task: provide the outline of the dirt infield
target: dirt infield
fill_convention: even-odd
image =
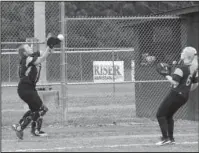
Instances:
[[[175,145],[159,146],[155,146],[155,143],[159,140],[160,132],[157,123],[153,121],[145,119],[135,119],[135,122],[127,123],[118,123],[117,125],[111,124],[105,124],[100,126],[92,125],[82,127],[80,126],[67,126],[53,125],[44,127],[45,131],[49,133],[48,137],[34,137],[30,136],[30,129],[26,129],[24,136],[24,140],[17,140],[14,131],[12,131],[10,127],[3,127],[2,132],[2,151],[8,151],[27,152],[31,151],[33,152],[42,151],[46,152],[57,151],[83,151],[122,151],[128,151],[132,152],[137,151],[151,152],[158,151],[162,152],[164,151],[181,152],[179,151],[192,152],[198,152],[198,125],[196,122],[182,121],[177,121],[176,124],[175,135],[176,143]]]

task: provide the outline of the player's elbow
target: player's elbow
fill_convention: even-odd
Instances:
[[[198,87],[198,83],[193,83],[191,86],[190,90],[192,91],[196,89]]]
[[[179,84],[180,83],[172,79],[170,80],[169,80],[171,84],[175,87],[177,87]]]
[[[177,81],[171,80],[170,82],[173,87],[176,88],[179,84]]]
[[[167,75],[169,76],[166,76],[167,79],[172,85],[177,86],[179,85],[179,82],[174,80],[171,76]]]

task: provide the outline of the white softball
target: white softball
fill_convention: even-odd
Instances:
[[[62,41],[64,40],[64,36],[61,34],[60,34],[56,37]]]

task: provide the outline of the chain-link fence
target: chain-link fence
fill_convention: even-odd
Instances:
[[[141,117],[154,118],[156,112],[158,107],[169,90],[169,83],[155,71],[155,64],[160,61],[170,63],[174,61],[178,61],[182,48],[186,46],[186,42],[187,26],[181,18],[173,16],[154,16],[150,17],[134,17],[112,18],[66,18],[65,32],[66,40],[66,46],[68,50],[66,55],[67,71],[67,109],[67,118],[77,123],[88,121],[86,123],[104,121],[111,122],[122,121],[129,121],[137,115]],[[179,118],[188,118],[187,106],[185,106],[176,116]],[[74,107],[79,107],[79,109],[74,109]],[[108,82],[108,84],[102,84]],[[121,64],[116,64],[118,62]]]
[[[56,2],[37,2],[42,4],[45,9],[45,14],[39,14],[35,10],[35,2],[5,2],[1,2],[1,51],[2,79],[1,77],[2,85],[2,119],[3,125],[9,125],[18,121],[23,114],[27,109],[26,104],[22,102],[17,93],[17,86],[19,79],[18,75],[19,57],[17,51],[17,47],[23,43],[26,42],[32,41],[35,36],[35,33],[43,33],[47,35],[50,31],[54,35],[60,34],[60,3]],[[61,122],[62,112],[60,106],[60,84],[61,80],[60,75],[60,53],[56,53],[54,54],[50,54],[46,62],[46,67],[41,68],[47,70],[43,72],[46,73],[46,81],[44,86],[38,86],[39,93],[41,97],[48,107],[50,111],[46,115],[44,124],[52,124]],[[35,22],[36,16],[39,17],[41,16],[44,15],[45,19],[45,31],[35,31]],[[45,42],[41,42],[39,39],[36,44],[28,43],[31,45],[38,47],[45,44]],[[49,91],[42,91],[44,88]]]
[[[186,43],[187,26],[181,18],[173,16],[157,16],[153,17],[127,17],[93,18],[65,18],[65,35],[65,42],[66,46],[65,51],[66,60],[61,63],[60,48],[55,49],[55,52],[48,57],[46,64],[46,81],[55,90],[61,92],[60,82],[66,84],[66,93],[65,106],[66,120],[68,124],[96,124],[111,123],[119,121],[130,121],[137,116],[146,117],[153,117],[160,103],[165,95],[169,90],[169,85],[155,70],[155,64],[160,61],[170,63],[175,60],[179,60],[179,54]],[[18,57],[16,51],[18,44],[10,42],[24,42],[27,37],[34,37],[34,26],[33,2],[6,2],[2,2],[2,43],[2,75],[3,91],[2,96],[3,122],[5,125],[10,124],[10,120],[14,115],[19,117],[24,113],[15,110],[21,110],[23,106],[19,105],[16,87],[18,80]],[[46,33],[53,32],[54,36],[61,32],[60,15],[60,3],[56,2],[46,2]],[[47,104],[50,108],[49,114],[46,116],[48,124],[55,122],[61,122],[61,117],[64,113],[60,107],[58,98],[51,101]],[[63,63],[66,63],[66,82],[63,82],[61,67]],[[186,106],[178,113],[178,117],[183,118],[188,114]],[[14,10],[21,13],[14,13],[10,10]],[[8,6],[13,8],[6,9]]]

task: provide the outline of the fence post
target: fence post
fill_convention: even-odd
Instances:
[[[11,74],[11,70],[10,66],[11,68],[10,64],[11,62],[10,57],[10,53],[9,56],[9,65],[8,63],[9,69],[9,80],[8,80],[10,85],[11,81],[11,78],[10,80]]]
[[[41,42],[45,42],[46,36],[46,26],[45,21],[46,23],[45,16],[45,2],[34,2],[34,37],[38,39]],[[41,76],[39,81],[41,84],[45,84],[47,82],[46,75],[46,61],[42,63]],[[46,45],[44,44],[40,44],[40,49],[41,51],[45,51]]]
[[[82,64],[82,54],[80,52],[79,57],[79,61],[80,71],[80,75],[81,79],[80,77],[82,83],[83,79],[82,72],[83,74],[82,69],[83,67],[82,66],[83,62]]]
[[[115,75],[114,71],[115,65],[115,52],[116,51],[112,50],[112,60],[113,64],[112,62],[113,70],[113,77],[112,75],[113,79],[113,92],[112,97],[113,95],[112,99],[114,101],[110,104],[114,105],[116,100],[115,99],[115,91],[116,93],[115,88]],[[114,116],[112,123],[115,124],[116,124],[116,120],[117,120]]]
[[[61,17],[60,16],[61,20],[61,32],[64,36],[65,38],[63,42],[62,40],[61,47],[61,92],[62,106],[63,120],[65,123],[67,115],[66,102],[67,104],[66,97],[66,78],[67,80],[66,75],[67,71],[66,66],[67,62],[66,57],[65,47],[66,49],[65,40],[66,42],[65,31],[65,7],[64,2],[61,2],[61,15],[60,13]]]
[[[2,67],[0,63],[0,79],[1,77],[0,82],[0,102],[2,106],[2,81],[3,83],[2,78],[3,80],[2,75]],[[0,54],[0,61],[2,61],[2,51]],[[0,3],[1,3],[1,2],[0,1]]]

